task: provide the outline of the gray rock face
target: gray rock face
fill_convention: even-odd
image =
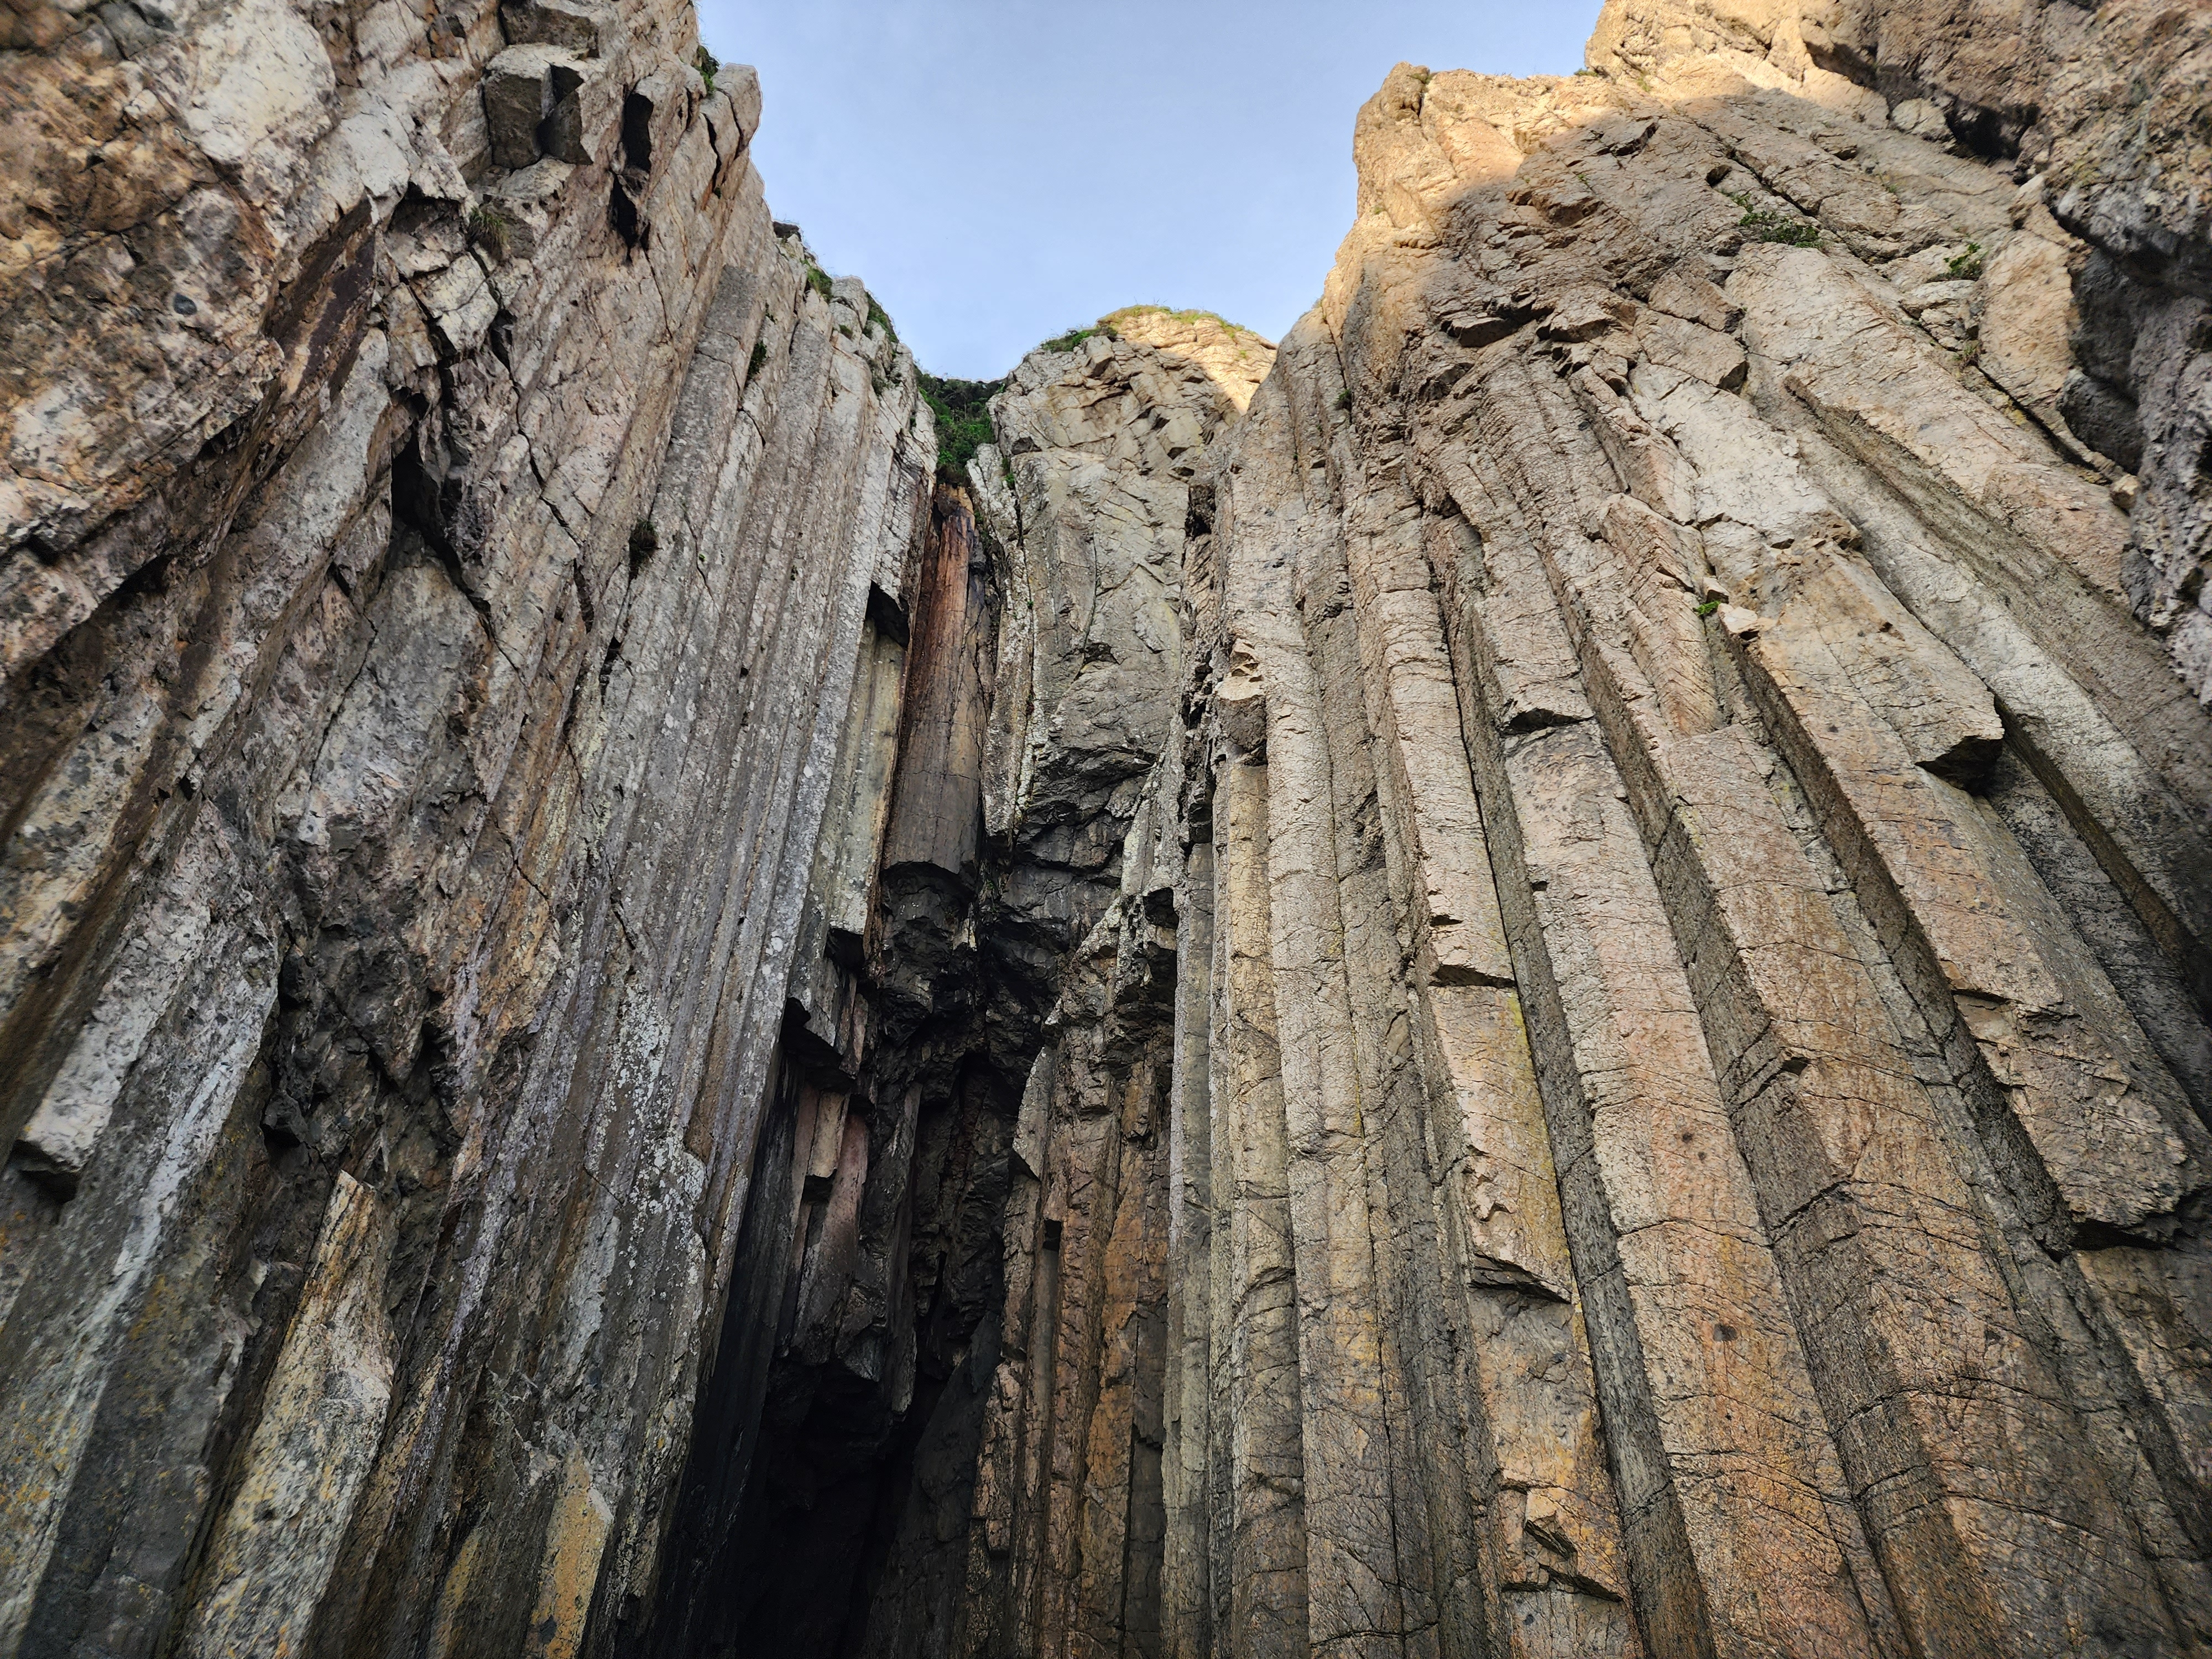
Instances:
[[[1993,10],[1954,0],[1611,0],[1591,40],[1589,63],[1650,93],[1682,98],[1743,85],[1778,88],[2012,168],[2024,184],[2010,216],[2023,233],[1985,264],[1981,368],[2067,450],[2083,444],[2142,483],[2126,549],[2124,581],[2136,616],[2166,642],[2179,671],[2200,700],[2212,699],[2212,625],[2201,600],[2212,539],[2200,478],[2212,422],[2203,321],[2212,270],[2212,157],[2191,131],[2212,94],[2212,19],[2203,8],[2129,1],[2094,7],[2045,0]],[[2062,331],[2039,319],[2024,327],[2006,314],[2063,306],[2062,266],[2071,275],[2075,301]]]
[[[1205,314],[1136,307],[1016,366],[964,477],[942,469],[913,365],[858,278],[828,279],[761,198],[751,72],[700,73],[690,9],[524,0],[422,15],[239,5],[32,9],[5,25],[0,488],[0,1655],[1685,1656],[2179,1656],[2212,1651],[2212,750],[2203,587],[2203,27],[2188,9],[1613,0],[1579,76],[1521,82],[1400,66],[1356,119],[1359,212],[1316,306],[1279,347]]]
[[[856,665],[920,547],[933,441],[908,359],[852,294],[817,295],[802,246],[775,237],[746,148],[759,111],[749,70],[699,77],[689,6],[609,13],[480,6],[437,21],[366,9],[327,43],[289,8],[205,7],[136,37],[91,10],[38,12],[2,76],[27,167],[9,171],[7,528],[0,1038],[7,1128],[0,1401],[0,1652],[609,1652],[651,1593],[702,1369],[711,1363]],[[100,149],[90,199],[68,166],[86,143]]]
[[[1006,1255],[1008,1228],[1036,1247],[1035,1199],[1054,1105],[1037,1078],[1071,1018],[1068,985],[1094,981],[1135,880],[1130,837],[1173,828],[1149,809],[1188,677],[1181,599],[1192,486],[1205,447],[1238,414],[1274,358],[1267,342],[1210,319],[1138,311],[1072,350],[1040,349],[1018,368],[994,409],[1002,447],[985,446],[963,483],[939,477],[924,549],[913,574],[887,744],[857,710],[839,769],[854,779],[853,816],[825,842],[825,860],[871,875],[850,890],[816,877],[829,949],[793,985],[806,1020],[793,1093],[771,1103],[716,1369],[706,1387],[695,1446],[649,1650],[668,1656],[768,1652],[941,1653],[970,1620],[971,1504],[991,1473],[1003,1351],[1010,1288],[1035,1276],[1029,1255]],[[848,890],[874,901],[866,939],[842,948],[828,929]]]

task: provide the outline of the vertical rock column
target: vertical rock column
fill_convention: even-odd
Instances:
[[[1454,643],[1455,672],[1540,1069],[1645,1638],[1662,1651],[2192,1651],[2203,1626],[2201,1501],[2173,1426],[2197,1386],[2159,1353],[2191,1320],[2158,1285],[2192,1271],[2203,1102],[2190,1096],[2201,1011],[2183,1014],[2203,835],[2189,820],[2208,732],[2122,605],[2117,515],[2083,483],[2081,452],[2004,418],[2006,392],[1936,354],[1946,325],[1905,287],[1923,260],[1992,224],[1987,176],[1868,119],[1724,81],[1716,64],[1702,102],[1671,108],[1620,90],[1399,76],[1363,114],[1364,190],[1381,210],[1349,240],[1322,313],[1344,356],[1351,441],[1374,489],[1403,465]],[[1354,582],[1353,602],[1390,617],[1389,587]],[[2079,847],[2094,841],[2105,875],[2083,890]],[[2051,789],[2047,811],[2021,793],[2023,770]]]
[[[1121,895],[1084,945],[1025,1103],[1007,1256],[1010,1306],[969,1542],[969,1652],[1152,1650],[1148,1502],[1119,1460],[1120,1376],[1153,1212],[1130,1185],[1165,1181],[1159,1645],[1170,1653],[2189,1654],[2207,1644],[2200,1262],[2207,1018],[2198,959],[2211,730],[2122,575],[2129,482],[2065,423],[2063,345],[2037,198],[1805,54],[1808,36],[1773,20],[1718,20],[1694,67],[1628,6],[1601,39],[1672,76],[1520,82],[1399,69],[1358,122],[1362,213],[1324,295],[1194,483],[1182,546],[1188,688],[1121,849]],[[1038,720],[990,772],[1016,790],[1052,770],[1062,726]],[[1060,538],[1094,508],[1079,486],[1038,499],[1016,474],[1010,509]],[[1164,1169],[1124,1090],[1171,1051]],[[1022,684],[1050,688],[1087,640],[1054,633],[1040,609]]]
[[[333,24],[278,3],[210,6],[162,27],[64,12],[5,45],[8,116],[30,134],[36,260],[1,269],[11,452],[0,487],[7,846],[0,851],[0,1093],[9,1154],[0,1192],[0,1651],[579,1652],[623,1648],[647,1597],[743,1229],[820,830],[871,592],[915,544],[931,432],[905,356],[854,283],[822,293],[803,242],[776,233],[748,154],[760,106],[750,70],[702,76],[688,5],[597,9],[519,3]],[[136,157],[131,190],[88,197],[86,154]]]

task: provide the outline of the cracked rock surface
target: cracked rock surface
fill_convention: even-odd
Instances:
[[[2151,492],[2202,490],[2196,454],[2112,447],[2069,413],[2100,344],[2092,308],[2192,313],[2190,230],[2155,269],[2098,219],[2100,114],[2059,92],[2129,49],[2127,8],[2022,23],[2039,52],[1990,55],[1937,8],[1609,5],[1583,77],[1518,82],[1401,67],[1358,115],[1359,213],[1323,294],[1193,479],[1183,570],[1188,687],[1124,845],[1122,891],[1070,975],[1024,1099],[1006,1237],[1006,1307],[971,1512],[966,1603],[934,1653],[1727,1655],[2198,1653],[2209,1643],[2205,1517],[2206,895],[2212,890],[2212,735],[2185,628],[2146,599]],[[2195,372],[2142,344],[2137,387]],[[2127,158],[2138,174],[2197,165],[2187,151]],[[2174,15],[2160,47],[2178,64],[2194,23]]]
[[[991,404],[994,439],[956,477],[890,319],[763,204],[752,71],[709,64],[683,3],[16,4],[0,27],[0,1656],[1507,1658],[2124,1659],[2212,1653],[2212,659],[2206,10],[2125,0],[1610,0],[1579,76],[1517,80],[1400,65],[1356,116],[1357,216],[1314,308],[1278,343],[1206,314],[1136,307],[1025,357]]]

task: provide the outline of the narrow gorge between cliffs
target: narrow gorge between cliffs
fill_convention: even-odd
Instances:
[[[932,381],[862,276],[825,273],[752,164],[758,78],[702,49],[690,0],[10,0],[0,29],[0,1659],[2142,1659],[2212,1652],[2212,8],[2142,0],[1608,0],[1577,75],[1517,79],[1401,64],[1352,119],[1357,213],[1314,307],[1278,343],[1209,313],[1138,305],[1038,347],[992,385]]]

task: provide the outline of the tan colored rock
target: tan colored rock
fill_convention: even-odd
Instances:
[[[529,0],[319,19],[248,0],[151,23],[126,8],[16,13],[3,38],[0,369],[0,1652],[933,1655],[2133,1659],[2212,1645],[2212,635],[2201,592],[2200,27],[2172,8],[1610,0],[1580,76],[1522,81],[1399,64],[1354,120],[1358,214],[1316,307],[1279,347],[1207,313],[1133,307],[1016,365],[966,477],[939,469],[911,362],[859,277],[828,281],[750,171],[757,79],[702,70],[690,9]]]
[[[1982,343],[1978,364],[2049,429],[2065,430],[2057,400],[2073,362],[2069,339],[2079,319],[2073,304],[2066,246],[2028,231],[2014,237],[1985,264],[1977,337]]]
[[[611,1508],[594,1484],[588,1466],[574,1452],[562,1470],[541,1568],[538,1598],[528,1626],[532,1649],[551,1659],[573,1659],[581,1648],[600,1564],[614,1518]]]
[[[251,1448],[244,1481],[231,1501],[204,1570],[206,1585],[182,1649],[193,1656],[253,1652],[287,1655],[302,1650],[376,1449],[392,1386],[392,1336],[380,1296],[392,1243],[389,1221],[372,1193],[343,1173],[338,1178]]]
[[[2202,1014],[2178,1012],[2054,878],[2052,824],[1983,803],[2028,747],[2105,851],[2083,856],[2177,988],[2194,957],[2163,893],[2191,908],[2195,838],[2170,808],[2107,810],[2189,786],[2165,759],[2203,745],[2172,701],[2127,703],[2113,688],[2172,684],[2113,603],[2118,538],[2065,519],[2074,457],[1963,388],[1913,314],[1956,332],[1975,323],[1950,262],[1996,240],[2008,191],[1887,125],[1860,137],[1808,93],[1833,30],[1749,12],[1672,59],[1675,90],[1735,100],[1545,134],[1585,159],[1560,168],[1438,77],[1400,70],[1361,118],[1362,210],[1318,315],[1300,326],[1224,451],[1190,567],[1214,586],[1190,602],[1229,780],[1265,765],[1269,811],[1241,820],[1236,859],[1264,834],[1288,1147],[1288,1226],[1306,1328],[1301,1514],[1329,1543],[1303,1562],[1310,1646],[1364,1583],[1393,1586],[1345,1650],[1411,1651],[1419,1621],[1512,1651],[1844,1652],[2070,1649],[2061,1626],[2185,1650],[2204,1605],[2185,1462],[2143,1446],[2194,1443],[2194,1374],[2165,1358],[2193,1327],[2173,1289],[2199,1249],[2185,1223],[2203,1133],[2181,1087]],[[1575,1443],[1556,1390],[1513,1364],[1530,1324],[1471,1310],[1474,1355],[1449,1365],[1382,1335],[1446,1318],[1455,1251],[1483,1285],[1537,1284],[1582,1306],[1620,1542],[1554,1494],[1590,1483],[1532,1471],[1515,1437],[1540,1421],[1547,1457]],[[1206,1390],[1206,1448],[1177,1445],[1177,1652],[1206,1651],[1218,1533],[1198,1513],[1237,1396]],[[1784,252],[1724,237],[1747,210],[1705,204],[1719,148],[1745,181],[1817,224],[1837,252]],[[1471,1464],[1458,1510],[1395,1462],[1401,1437],[1434,1458],[1440,1392],[1482,1423],[1496,1474]],[[2033,1522],[2048,1496],[2002,1479],[2024,1436],[2097,1540],[2076,1560]],[[1457,1172],[1431,1234],[1402,1219],[1406,1146]],[[1542,1584],[1627,1595],[1639,1629],[1605,1633]],[[1193,1337],[1202,1299],[1176,1293],[1185,1402],[1223,1352]],[[1178,1188],[1189,1227],[1236,1226],[1218,1161],[1206,1194]],[[2000,326],[2044,351],[2063,321],[1999,296]],[[1328,1417],[1334,1399],[1356,1399],[1391,1443],[1353,1449]],[[1826,362],[1774,331],[1783,308],[1848,348]],[[2141,1443],[2108,1431],[2105,1391],[2139,1389]],[[1929,1308],[1978,1308],[1980,1346],[1952,1341]],[[1499,1564],[1471,1595],[1431,1573],[1468,1558]],[[1547,1141],[1560,1208],[1530,1199]],[[2051,1347],[1997,1335],[2022,1323],[2072,1333]],[[1508,902],[1474,903],[1476,848]],[[1849,259],[1925,267],[1882,284]],[[1331,1115],[1350,1067],[1360,1117]],[[2103,1249],[2101,1228],[2164,1240]],[[2100,668],[2083,642],[2120,626]],[[1461,771],[1454,702],[1475,765]],[[1394,1535],[1362,1526],[1387,1501]]]

